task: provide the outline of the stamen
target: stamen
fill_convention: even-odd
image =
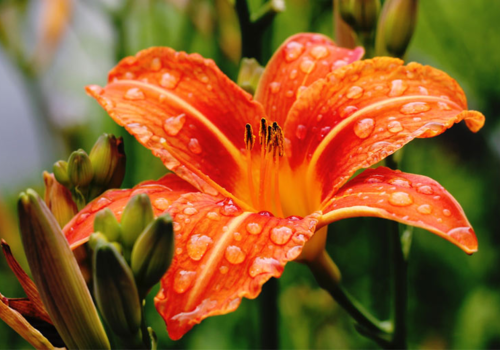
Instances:
[[[252,171],[252,151],[255,141],[255,135],[253,135],[253,131],[250,124],[246,124],[245,128],[244,139],[246,145],[247,171],[247,180],[249,185],[249,189],[251,196],[252,204],[254,207],[257,203],[257,197],[254,188],[254,179]]]
[[[262,144],[266,141],[267,125],[267,121],[264,117],[263,119],[262,117],[259,132],[259,139],[260,145],[264,145]]]
[[[253,134],[252,128],[250,124],[247,123],[245,127],[244,140],[246,145],[246,149],[250,151],[253,149],[254,144],[255,140],[255,136]]]
[[[277,216],[284,217],[280,196],[279,181],[279,158],[281,157],[276,157],[274,161],[274,172],[275,170],[274,177],[274,198]]]

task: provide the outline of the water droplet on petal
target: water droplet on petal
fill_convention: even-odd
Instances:
[[[264,258],[256,257],[252,265],[249,269],[249,274],[251,277],[255,277],[258,275],[266,273],[266,274],[277,275],[282,271],[282,267],[276,259],[272,258]]]
[[[107,198],[104,197],[92,202],[91,209],[91,211],[95,212],[100,210],[111,203],[111,202],[112,201]]]
[[[428,204],[421,204],[417,209],[418,212],[422,214],[430,214],[432,211],[432,206]]]
[[[364,180],[365,183],[380,183],[384,182],[384,178],[385,179],[383,175],[372,175]],[[352,192],[352,189],[350,189],[351,191],[349,192]],[[346,192],[347,194],[347,191]]]
[[[350,99],[357,99],[361,97],[362,97],[364,91],[363,88],[362,88],[358,86],[352,86],[347,92],[346,97]]]
[[[152,138],[153,134],[147,127],[138,123],[131,123],[126,126],[130,131],[132,135],[133,134],[143,143],[147,142]]]
[[[395,206],[407,206],[412,204],[413,203],[413,199],[412,198],[408,193],[404,192],[395,192],[390,195],[389,199],[389,203]]]
[[[438,106],[440,110],[448,111],[452,109],[447,103],[443,102],[438,102]]]
[[[292,41],[286,45],[285,50],[284,48],[285,59],[288,63],[295,60],[303,53],[305,49],[304,45],[294,41]]]
[[[262,227],[261,225],[257,223],[251,222],[246,225],[246,230],[247,228],[248,233],[255,235],[257,235],[261,233],[262,231]]]
[[[205,235],[200,235],[196,234],[191,236],[187,244],[187,252],[190,258],[196,261],[200,260],[203,256],[207,250],[210,243],[212,243],[212,239]]]
[[[150,66],[151,70],[155,71],[159,71],[160,70],[162,66],[161,61],[158,57],[156,57],[151,60],[151,64]]]
[[[226,248],[225,252],[225,256],[228,261],[232,264],[238,264],[242,263],[245,259],[246,257],[242,250],[237,246],[231,245]]]
[[[343,118],[349,117],[350,116],[358,110],[358,108],[354,106],[348,106],[343,109],[343,112],[341,116]]]
[[[104,93],[104,89],[101,87],[97,85],[91,85],[87,87],[87,88],[96,94],[100,95]]]
[[[471,227],[456,227],[458,228],[451,229],[447,234],[454,239],[462,244],[466,246],[473,246],[477,245],[477,242],[474,237],[475,237],[474,232]]]
[[[174,290],[178,293],[183,293],[190,288],[194,279],[196,275],[196,272],[192,271],[180,270],[177,274],[174,279]]]
[[[217,204],[222,205],[222,207],[220,211],[222,215],[229,216],[235,216],[241,214],[242,210],[237,206],[231,198],[227,198]]]
[[[443,214],[446,216],[450,216],[451,215],[451,211],[447,209],[443,209]]]
[[[411,181],[408,180],[403,178],[393,178],[389,180],[388,183],[393,185],[403,187],[407,187],[407,188],[411,187]]]
[[[160,83],[160,85],[166,88],[170,89],[174,89],[177,85],[180,79],[178,76],[173,73],[164,73],[161,78]]]
[[[270,237],[273,242],[278,245],[282,245],[288,242],[292,235],[294,231],[290,228],[285,226],[280,226],[282,227],[276,227],[271,230],[271,233]]]
[[[370,118],[365,118],[365,119],[358,120],[354,126],[354,132],[359,138],[364,139],[368,137],[372,132],[374,128],[374,120]]]
[[[141,100],[145,99],[145,96],[143,91],[138,88],[132,88],[128,90],[127,91],[124,96],[124,99],[131,100]]]
[[[183,210],[183,212],[184,214],[189,215],[193,215],[197,213],[198,212],[196,208],[192,207],[188,207]]]
[[[202,151],[202,149],[200,145],[198,140],[195,138],[191,138],[188,144],[188,147],[191,152],[195,154],[200,154]]]
[[[163,198],[159,198],[155,200],[154,199],[153,205],[159,210],[166,210],[169,206],[169,202],[167,199]]]
[[[389,122],[387,126],[388,131],[392,133],[397,133],[403,130],[403,128],[400,122],[395,120],[390,122]]]
[[[307,58],[303,59],[299,66],[301,71],[306,74],[309,74],[313,70],[315,66],[315,62]]]
[[[177,255],[178,255],[182,254],[183,250],[181,247],[177,247],[175,251]]]
[[[286,254],[287,261],[288,260],[293,260],[298,257],[301,253],[303,248],[302,246],[294,246],[296,247],[292,247]]]
[[[417,189],[417,192],[428,195],[430,195],[434,194],[434,192],[431,186],[425,185],[421,186],[420,185]]]
[[[174,117],[170,117],[165,120],[163,127],[166,133],[171,136],[175,136],[180,132],[184,125],[186,120],[185,114],[183,113],[179,115]]]
[[[216,221],[220,220],[220,218],[219,213],[211,211],[213,212],[208,212],[207,214],[207,218],[211,220]]]
[[[289,77],[289,78],[293,80],[294,79],[297,77],[298,71],[295,69],[294,69],[290,72]]]
[[[303,140],[305,138],[307,131],[307,127],[305,125],[299,124],[297,127],[296,132],[296,136],[299,140]]]
[[[175,231],[179,231],[181,228],[181,224],[179,222],[175,222],[174,220],[173,225],[174,232]]]
[[[237,241],[241,241],[242,239],[242,234],[238,232],[234,232],[233,234],[233,238]]]
[[[320,46],[316,46],[310,51],[311,56],[318,60],[325,57],[329,55],[329,51],[328,50],[325,46],[319,45]]]
[[[229,268],[227,266],[221,265],[223,266],[220,266],[219,270],[221,274],[226,274],[228,272]]]
[[[278,93],[281,87],[281,84],[278,82],[271,82],[269,86],[272,93]]]
[[[391,89],[389,93],[388,92],[388,96],[392,97],[401,96],[408,88],[408,86],[406,82],[400,79],[396,79],[398,80],[393,80],[391,83]]]
[[[425,87],[419,86],[419,92],[424,95],[429,95],[429,93],[427,89]]]
[[[401,107],[400,112],[407,115],[414,114],[422,113],[430,110],[431,109],[429,105],[427,103],[423,102],[412,102],[406,104]]]

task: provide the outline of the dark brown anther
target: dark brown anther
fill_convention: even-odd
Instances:
[[[276,136],[276,147],[278,151],[278,154],[281,158],[284,154],[284,137],[282,129],[278,126],[277,127],[275,132]]]
[[[245,127],[244,139],[247,151],[248,150],[252,150],[254,145],[255,137],[253,134],[253,131],[251,125],[247,123]]]
[[[262,117],[259,132],[259,139],[260,145],[262,145],[266,142],[267,136],[267,129],[268,131],[267,125],[267,121],[264,117],[263,119]]]

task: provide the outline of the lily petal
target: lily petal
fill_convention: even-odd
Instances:
[[[325,79],[316,82],[302,94],[290,111],[285,127],[285,134],[290,140],[289,160],[292,171],[306,164],[307,170],[306,183],[320,182],[322,187],[317,200],[324,203],[359,169],[369,167],[397,150],[415,138],[432,137],[440,134],[457,122],[465,119],[467,126],[475,133],[484,125],[484,117],[480,112],[468,111],[465,95],[457,82],[442,71],[415,63],[404,66],[401,60],[390,58],[375,58],[375,59],[356,62],[333,72]]]
[[[155,299],[156,307],[166,322],[170,337],[175,340],[180,338],[197,323],[209,316],[225,314],[234,311],[240,303],[242,297],[253,299],[260,293],[262,285],[272,277],[281,277],[285,263],[299,256],[304,245],[313,234],[319,214],[313,214],[304,218],[292,217],[284,219],[272,216],[269,212],[254,213],[244,211],[227,198],[215,197],[200,193],[191,193],[182,196],[174,203],[169,211],[173,218],[174,222],[176,252],[171,267],[161,282],[162,288]]]
[[[227,196],[233,195],[239,198],[250,198],[250,194],[245,182],[246,166],[244,154],[245,145],[243,139],[246,122],[257,126],[259,121],[264,115],[262,107],[218,69],[212,60],[206,59],[197,54],[190,55],[167,48],[156,47],[139,52],[136,56],[125,58],[110,72],[107,85],[103,88],[95,85],[87,87],[87,92],[96,99],[119,125],[123,126],[154,154],[162,159],[166,167],[202,191],[215,195],[219,192]]]
[[[328,202],[324,208],[324,214],[321,219],[321,226],[341,219],[365,216],[385,218],[425,229],[453,243],[469,254],[476,252],[478,245],[476,236],[459,203],[438,183],[434,180],[424,176],[395,171],[384,167],[373,169],[368,169],[343,186]]]
[[[364,50],[361,46],[352,50],[339,47],[329,38],[321,34],[305,33],[300,33],[289,38],[280,46],[269,61],[261,78],[254,98],[263,104],[266,113],[271,119],[281,125],[285,122],[288,112],[301,91],[317,80],[324,77],[334,70],[360,59],[364,55]]]
[[[198,192],[195,188],[174,174],[168,174],[157,181],[149,181],[143,182],[131,189],[115,190],[109,190],[91,202],[84,208],[64,227],[63,231],[70,245],[73,249],[88,241],[89,236],[93,233],[93,225],[95,216],[101,209],[108,208],[114,213],[118,220],[121,218],[122,211],[131,197],[137,194],[144,193],[148,194],[152,203],[154,212],[156,216],[162,213],[181,195],[190,192]]]

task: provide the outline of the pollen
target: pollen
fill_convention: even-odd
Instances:
[[[251,125],[247,123],[245,127],[244,139],[246,147],[247,150],[251,151],[253,148],[255,141],[255,135],[253,135],[253,131]]]

